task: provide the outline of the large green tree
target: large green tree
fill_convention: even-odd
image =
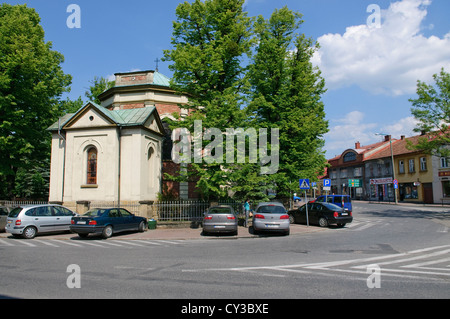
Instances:
[[[227,128],[239,127],[244,119],[242,89],[245,84],[245,68],[242,63],[243,58],[250,53],[252,43],[251,34],[252,21],[243,10],[244,0],[209,0],[203,1],[197,0],[192,3],[185,2],[179,5],[176,10],[177,19],[173,24],[173,34],[172,43],[173,49],[165,51],[165,60],[174,62],[169,68],[174,71],[172,86],[180,91],[189,95],[189,103],[186,107],[190,110],[190,115],[180,121],[172,122],[172,127],[184,127],[194,134],[194,120],[202,120],[202,128],[217,128],[223,131]],[[188,173],[197,179],[197,185],[205,198],[218,198],[226,196],[227,192],[226,182],[228,173],[224,167],[225,163],[207,163],[204,161],[192,163],[189,167]],[[202,148],[211,142],[203,141]]]
[[[433,74],[435,84],[428,84],[419,80],[417,84],[417,98],[409,100],[412,104],[411,112],[418,121],[415,131],[425,133],[424,137],[420,138],[417,145],[410,145],[410,147],[424,151],[431,154],[443,157],[450,157],[450,132],[449,128],[450,124],[450,75],[442,68],[439,74]]]
[[[290,191],[297,191],[299,178],[315,178],[322,173],[327,161],[322,148],[324,144],[323,135],[328,132],[328,123],[325,119],[324,105],[320,98],[326,92],[324,80],[319,69],[312,66],[311,57],[318,48],[318,44],[297,31],[302,23],[302,15],[284,7],[274,11],[269,20],[259,17],[255,25],[255,30],[258,42],[256,53],[253,57],[248,77],[252,85],[252,100],[248,109],[253,119],[254,126],[271,128],[276,127],[280,129],[280,139],[279,171],[271,177],[275,184],[278,194],[288,196]]]
[[[225,151],[227,147],[225,140],[230,136],[228,129],[242,128],[256,133],[245,139],[245,154],[239,153],[236,139],[234,145],[235,156],[231,162],[228,155],[223,154],[221,164],[204,161],[191,163],[187,172],[199,179],[197,184],[206,198],[227,196],[227,190],[232,190],[236,198],[267,199],[270,190],[275,190],[282,196],[297,188],[299,177],[310,178],[322,174],[326,161],[322,148],[324,135],[328,130],[321,96],[325,91],[325,84],[319,70],[314,68],[310,60],[319,45],[297,32],[302,22],[301,15],[286,8],[275,10],[268,21],[261,17],[251,19],[243,9],[244,0],[197,0],[192,3],[181,3],[177,8],[172,41],[173,49],[165,51],[165,60],[174,62],[170,67],[174,72],[172,85],[181,92],[189,94],[189,116],[172,123],[173,128],[180,127],[187,128],[195,137],[195,120],[202,120],[202,128],[218,128],[226,136],[213,141]],[[260,141],[262,136],[260,129],[267,129],[268,153],[277,150],[272,142],[272,129],[279,130],[279,167],[268,174],[262,173],[262,156],[260,144],[257,154],[258,162],[251,153],[252,137]],[[203,140],[203,148],[211,142]],[[245,158],[244,162],[238,160],[239,156]]]
[[[0,9],[0,171],[1,197],[10,197],[14,194],[16,175],[19,169],[26,169],[39,167],[49,157],[50,149],[50,139],[46,128],[54,122],[60,113],[60,99],[63,92],[68,91],[72,76],[64,74],[60,64],[64,61],[63,55],[53,50],[51,42],[46,42],[44,38],[44,31],[40,23],[40,18],[35,10],[24,5],[17,5],[1,4]]]

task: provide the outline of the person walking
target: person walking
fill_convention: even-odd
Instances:
[[[244,204],[245,218],[245,227],[248,228],[248,222],[250,211],[250,207],[249,200],[247,199]]]

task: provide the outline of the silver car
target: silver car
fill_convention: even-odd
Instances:
[[[266,202],[259,204],[254,212],[253,217],[253,233],[257,234],[262,231],[277,231],[285,233],[288,236],[290,232],[290,225],[289,216],[285,208],[281,203],[275,202]]]
[[[6,231],[5,230],[5,228],[8,214],[10,209],[9,208],[4,206],[0,206],[0,232]]]
[[[8,215],[6,227],[5,231],[15,236],[21,236],[27,239],[33,239],[37,234],[44,233],[69,231],[72,217],[78,215],[63,206],[48,204],[46,205],[26,205],[14,208]]]
[[[204,216],[203,225],[203,234],[212,233],[228,232],[232,234],[237,235],[238,231],[238,222],[234,211],[232,207],[227,205],[221,205],[217,206],[210,207]]]

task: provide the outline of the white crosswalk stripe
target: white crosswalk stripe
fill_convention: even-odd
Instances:
[[[108,248],[120,247],[125,248],[136,248],[164,247],[181,245],[186,241],[180,240],[125,240],[115,239],[109,240],[89,239],[85,240],[79,239],[75,240],[65,239],[47,239],[43,237],[37,239],[36,238],[31,240],[7,238],[0,238],[0,247],[43,247],[47,246],[58,248],[66,248],[69,246],[83,248],[91,247]]]

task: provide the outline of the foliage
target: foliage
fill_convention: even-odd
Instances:
[[[426,134],[422,139],[420,137],[418,145],[410,145],[411,148],[417,149],[435,155],[442,157],[450,157],[450,151],[447,146],[450,145],[450,132],[449,128],[450,122],[450,75],[442,68],[439,74],[434,74],[433,76],[435,83],[433,86],[419,80],[417,84],[417,92],[418,98],[409,100],[412,104],[411,112],[419,122],[414,131]]]
[[[50,156],[50,136],[46,130],[57,118],[61,114],[60,105],[60,98],[63,92],[68,91],[72,76],[64,74],[60,64],[64,61],[63,55],[52,50],[52,42],[45,42],[43,29],[40,24],[40,18],[34,9],[29,8],[25,5],[17,5],[1,4],[0,9],[0,183],[5,185],[0,189],[2,197],[11,197],[15,186],[16,175],[19,169],[27,169],[37,166]]]
[[[328,124],[325,120],[324,106],[320,99],[325,90],[320,71],[312,66],[310,60],[318,45],[303,35],[296,32],[302,23],[301,14],[293,12],[285,7],[274,12],[269,20],[249,18],[243,8],[244,0],[197,0],[192,3],[184,2],[177,7],[172,41],[173,49],[165,51],[165,60],[174,62],[170,67],[174,72],[172,86],[180,92],[188,94],[190,102],[186,107],[190,109],[189,116],[171,122],[171,128],[184,127],[194,134],[194,121],[201,119],[203,128],[217,128],[223,132],[228,128],[254,128],[257,133],[260,128],[278,128],[280,132],[280,168],[275,174],[266,175],[260,174],[260,163],[249,162],[248,151],[244,163],[227,163],[225,159],[222,163],[191,163],[186,174],[174,177],[178,180],[195,176],[199,179],[197,183],[205,198],[223,197],[232,192],[236,199],[268,200],[270,191],[275,189],[280,196],[287,196],[291,190],[297,189],[299,177],[312,177],[322,174],[326,162],[323,150],[323,136],[328,130]],[[223,150],[227,149],[223,137]],[[247,150],[250,141],[246,140]]]
[[[323,136],[328,130],[328,123],[325,119],[324,106],[320,96],[325,93],[325,83],[319,70],[313,67],[310,61],[313,54],[318,48],[318,44],[302,35],[296,32],[303,22],[300,14],[283,7],[274,11],[269,20],[258,17],[255,27],[258,42],[258,46],[250,68],[249,76],[252,87],[252,100],[248,109],[254,119],[254,125],[260,127],[280,127],[280,167],[277,173],[273,177],[278,189],[278,193],[288,197],[289,192],[297,190],[299,178],[314,178],[322,174],[326,161],[322,148],[324,144]]]
[[[102,77],[95,76],[93,81],[91,81],[91,85],[88,90],[88,91],[85,92],[85,96],[91,101],[97,104],[100,104],[100,100],[99,100],[98,96],[105,91],[115,86],[115,81],[110,81]]]

